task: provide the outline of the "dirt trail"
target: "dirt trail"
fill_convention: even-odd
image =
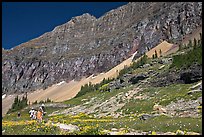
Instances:
[[[117,77],[117,76],[122,69],[126,66],[130,66],[131,65],[133,56],[131,56],[131,57],[127,59],[120,64],[113,68],[107,72],[106,73],[102,73],[94,77],[92,75],[87,78],[84,78],[79,81],[72,81],[68,83],[64,83],[60,85],[58,85],[56,84],[44,90],[38,90],[30,93],[29,91],[28,94],[28,99],[31,103],[35,101],[45,100],[48,98],[55,102],[59,102],[67,100],[73,98],[80,90],[81,86],[86,84],[90,82],[93,84],[99,83],[105,78],[110,78]],[[172,46],[174,44],[171,44],[165,41],[164,41],[146,53],[147,56],[151,58],[152,56],[155,52],[156,49],[157,51],[158,54],[160,49],[161,49],[163,54],[164,53],[167,52]],[[10,108],[13,101],[15,97],[13,96],[11,97],[6,97],[6,98],[2,100],[2,114],[4,115],[8,110]],[[138,58],[136,61],[139,60]]]

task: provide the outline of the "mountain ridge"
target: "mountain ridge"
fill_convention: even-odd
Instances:
[[[3,93],[10,93],[32,91],[43,88],[44,89],[63,80],[65,81],[78,80],[85,76],[88,76],[106,71],[110,69],[129,57],[137,50],[136,59],[145,52],[157,45],[163,39],[177,42],[181,40],[183,36],[192,32],[194,28],[202,25],[202,18],[201,9],[202,3],[167,3],[163,2],[155,3],[150,3],[146,2],[142,3],[132,2],[106,13],[105,15],[97,19],[86,13],[71,20],[64,24],[56,27],[50,32],[48,32],[39,37],[22,44],[12,50],[8,51],[3,50],[2,76]],[[180,21],[176,21],[178,17]],[[180,34],[181,31],[184,34]]]

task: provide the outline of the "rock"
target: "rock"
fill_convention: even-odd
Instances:
[[[150,67],[150,64],[145,64],[141,67],[144,68]]]
[[[180,74],[180,79],[184,81],[187,85],[188,84],[199,81],[200,79],[201,81],[202,76],[201,75],[197,75],[196,71],[195,73],[193,72],[184,72]]]
[[[200,87],[201,91],[202,89],[202,81],[200,82],[199,83],[195,85],[190,87],[189,89],[192,90],[196,89]]]
[[[187,132],[186,135],[200,135],[200,133],[192,132]]]
[[[180,130],[177,130],[176,133],[176,135],[184,135],[185,134],[184,131]]]
[[[158,63],[163,64],[170,64],[171,63],[173,59],[171,58],[162,58],[162,59],[158,61]]]
[[[111,91],[114,89],[120,89],[120,88],[125,86],[126,83],[124,82],[125,81],[120,79],[118,80],[113,81],[109,84],[110,90]]]
[[[196,90],[192,90],[187,93],[188,95],[192,94],[196,92],[202,92],[202,90],[198,89]]]
[[[117,114],[113,115],[113,118],[117,118],[120,117],[120,114]]]
[[[119,131],[123,131],[127,129],[125,128],[120,128]]]
[[[117,132],[112,131],[107,134],[112,135],[120,135],[120,132],[117,131]]]
[[[148,78],[148,76],[144,74],[138,74],[140,75],[136,75],[130,78],[128,82],[131,82],[131,84],[135,84],[138,83],[139,80],[143,80],[147,78]]]
[[[6,95],[7,94],[2,95],[2,99],[3,99],[7,96]]]
[[[151,74],[155,72],[153,70],[149,70],[148,73],[149,76]]]
[[[126,133],[123,135],[147,135],[147,132],[128,132],[130,133]]]
[[[103,130],[102,132],[107,135],[107,133],[108,135],[110,131],[108,130]]]
[[[118,129],[114,128],[112,128],[111,131],[118,131]]]
[[[152,117],[151,115],[147,114],[141,114],[143,115],[139,116],[139,119],[142,120],[146,120]]]
[[[192,64],[189,68],[185,69],[177,70],[173,70],[156,75],[153,76],[157,76],[156,77],[150,81],[150,85],[154,86],[155,87],[160,87],[167,86],[173,84],[181,84],[188,83],[188,84],[202,80],[202,67],[203,66],[199,65]]]
[[[60,129],[67,130],[70,132],[79,131],[79,130],[78,126],[70,124],[69,125],[58,123],[56,124]]]
[[[142,96],[138,95],[140,96],[135,96],[134,99],[137,99],[142,100],[148,98],[148,96],[144,95]]]
[[[183,80],[185,84],[189,84],[194,82],[198,82],[198,81],[202,80],[202,66],[198,65],[192,65],[189,69],[185,71],[180,73],[180,80]]]
[[[153,110],[156,111],[158,111],[160,113],[167,113],[167,110],[160,105],[156,104],[153,106]]]
[[[168,132],[160,134],[161,135],[175,135],[175,133],[173,132]]]
[[[164,68],[166,66],[164,65],[160,66],[158,69],[160,70]]]

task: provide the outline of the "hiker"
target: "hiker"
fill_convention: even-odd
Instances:
[[[42,109],[43,115],[44,116],[46,114],[45,109],[45,105],[43,103],[40,107],[41,111]]]
[[[34,109],[34,113],[33,118],[35,121],[37,118],[37,110]]]
[[[40,107],[39,110],[37,112],[37,118],[38,122],[42,122],[43,114],[42,109]]]
[[[32,120],[33,120],[35,116],[34,117],[34,112],[35,112],[34,108],[30,108],[32,109],[29,111],[31,121]]]
[[[21,115],[20,112],[18,112],[17,116],[19,119]]]

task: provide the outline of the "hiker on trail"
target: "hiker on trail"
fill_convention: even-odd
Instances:
[[[40,107],[39,110],[37,112],[37,118],[38,122],[42,122],[43,114],[42,109]]]

